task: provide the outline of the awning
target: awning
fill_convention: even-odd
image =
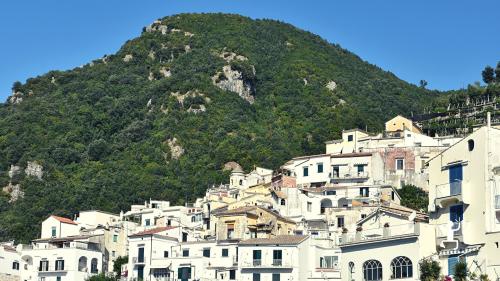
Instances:
[[[455,255],[465,254],[473,252],[477,252],[483,246],[481,245],[475,245],[473,246],[468,246],[464,248],[455,249],[445,250],[441,250],[439,253],[440,256],[444,256]]]

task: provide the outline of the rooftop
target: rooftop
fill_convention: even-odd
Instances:
[[[59,221],[63,223],[76,225],[78,224],[74,221],[68,218],[52,215],[50,216],[53,218],[54,218]]]
[[[309,236],[301,235],[278,235],[278,236],[271,238],[254,238],[246,240],[240,242],[239,245],[297,245],[301,243],[306,240]]]
[[[162,227],[158,227],[151,229],[143,231],[130,235],[130,237],[133,237],[151,235],[156,234],[161,232],[176,228],[176,226],[166,226]]]

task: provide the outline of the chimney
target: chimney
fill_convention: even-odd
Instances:
[[[487,112],[487,127],[490,128],[491,126],[491,112]]]

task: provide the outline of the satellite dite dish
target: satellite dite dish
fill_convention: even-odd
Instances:
[[[410,221],[414,221],[416,218],[416,214],[417,216],[416,211],[414,211],[408,216],[408,220]]]

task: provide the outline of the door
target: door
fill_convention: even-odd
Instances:
[[[462,165],[454,165],[456,166],[451,166],[449,169],[449,175],[450,191],[450,195],[456,195],[461,194],[461,190],[463,177],[463,169]]]
[[[454,206],[450,206],[449,219],[453,222],[461,222],[463,219],[463,205],[452,205]]]
[[[144,262],[144,248],[140,247],[142,248],[138,248],[138,262],[140,263]]]

